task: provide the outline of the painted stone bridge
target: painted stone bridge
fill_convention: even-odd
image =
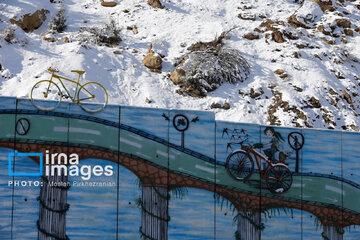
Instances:
[[[282,194],[273,194],[266,188],[257,171],[247,181],[235,181],[226,171],[224,160],[209,152],[193,150],[191,145],[186,145],[187,136],[184,129],[179,136],[183,139],[177,142],[172,141],[168,131],[160,137],[138,125],[133,125],[122,123],[122,107],[114,106],[107,106],[102,114],[89,114],[77,109],[76,105],[62,103],[62,107],[51,112],[39,111],[31,105],[30,101],[25,99],[0,98],[0,147],[15,149],[20,152],[45,152],[48,148],[52,152],[77,153],[81,159],[91,158],[108,160],[123,166],[132,172],[141,180],[143,190],[142,205],[143,211],[140,231],[143,239],[167,239],[167,197],[163,198],[172,188],[185,187],[196,188],[212,191],[233,204],[239,212],[252,213],[250,218],[255,222],[260,221],[258,214],[271,208],[292,208],[310,212],[318,218],[324,227],[324,233],[330,239],[342,239],[341,235],[337,233],[336,229],[354,225],[360,225],[360,205],[358,201],[360,197],[360,185],[351,178],[346,178],[342,175],[338,176],[332,173],[319,173],[312,171],[302,172],[293,170],[293,181],[291,189],[287,192]],[[238,230],[244,239],[259,239],[259,230],[255,224],[249,224],[247,218],[239,220]],[[175,117],[186,117],[186,112],[172,114],[167,110],[163,110],[164,124],[169,128],[176,125]],[[44,224],[39,231],[45,236],[41,239],[47,239],[55,234],[60,238],[65,238],[65,228],[58,233]],[[60,218],[65,218],[66,213],[55,212]],[[217,140],[216,132],[215,128],[210,130]],[[192,118],[195,123],[203,119]],[[60,188],[59,193],[67,192]],[[146,115],[141,116],[146,122]],[[188,119],[184,124],[190,124]],[[63,176],[61,180],[68,181]]]

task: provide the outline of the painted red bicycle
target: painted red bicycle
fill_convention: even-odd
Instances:
[[[230,154],[227,158],[225,166],[229,175],[233,177],[236,180],[246,180],[250,178],[254,171],[254,158],[260,173],[260,178],[265,180],[268,188],[272,193],[279,194],[287,192],[291,187],[293,179],[292,178],[292,174],[286,164],[280,163],[273,163],[266,157],[261,154],[255,150],[253,146],[249,142],[248,146],[242,146],[242,150],[237,150]],[[260,160],[261,158],[267,165],[262,170]]]

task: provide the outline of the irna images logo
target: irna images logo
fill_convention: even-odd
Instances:
[[[43,153],[21,153],[16,150],[15,149],[14,153],[9,153],[8,160],[8,170],[9,176],[43,176],[43,168],[45,167],[45,176],[80,176],[84,180],[89,180],[93,176],[103,176],[101,175],[109,176],[113,176],[113,166],[109,165],[104,166],[98,165],[90,166],[92,165],[83,165],[79,166],[79,157],[76,153],[72,153],[68,155],[64,153],[54,153],[50,154],[48,149],[46,150],[45,157],[45,166],[43,161]],[[19,172],[13,171],[13,163],[15,157],[39,157],[39,172]]]

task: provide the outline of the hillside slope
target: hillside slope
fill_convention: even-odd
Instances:
[[[208,1],[200,0],[161,0],[164,8],[154,8],[144,0],[116,0],[116,7],[102,7],[99,0],[68,1],[44,0],[33,1],[27,0],[0,3],[0,65],[0,96],[29,97],[31,88],[36,81],[49,78],[48,67],[57,68],[61,74],[73,78],[77,75],[69,71],[73,69],[86,70],[85,80],[101,82],[107,90],[112,104],[167,108],[209,110],[212,103],[230,103],[230,110],[214,109],[217,119],[243,122],[289,126],[339,129],[360,131],[360,47],[360,1],[312,0],[247,1],[227,0]],[[250,74],[245,81],[234,84],[227,83],[202,98],[181,95],[175,92],[180,87],[173,84],[169,77],[178,58],[189,52],[188,47],[197,42],[213,41],[225,31],[229,31],[224,41],[225,47],[239,50],[250,65]],[[121,30],[122,41],[117,45],[107,46],[96,42],[88,30],[95,27],[102,29],[110,22],[111,17]],[[45,20],[38,29],[27,32],[14,23],[25,14],[31,14],[43,8]],[[152,72],[141,63],[150,44],[163,61],[161,72]],[[49,33],[50,17],[56,15],[62,5],[65,11],[67,28],[61,33]],[[14,37],[9,36],[9,27],[14,30]]]

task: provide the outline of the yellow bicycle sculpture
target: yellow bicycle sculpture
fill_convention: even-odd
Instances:
[[[31,90],[30,97],[32,104],[38,109],[44,111],[51,111],[58,107],[62,99],[62,98],[69,99],[73,102],[79,104],[81,108],[90,113],[95,113],[101,111],[106,105],[108,101],[108,95],[106,89],[100,84],[96,82],[88,82],[83,85],[79,83],[81,75],[85,73],[85,71],[73,70],[71,71],[79,74],[77,81],[72,80],[55,74],[56,70],[49,68],[47,69],[52,73],[50,79],[51,80],[42,80],[38,82],[33,86]],[[77,85],[72,96],[70,92],[64,83],[64,80]],[[54,78],[58,80],[63,89],[62,92],[60,88],[57,83],[54,82]],[[42,101],[44,100],[53,100],[51,101]]]

